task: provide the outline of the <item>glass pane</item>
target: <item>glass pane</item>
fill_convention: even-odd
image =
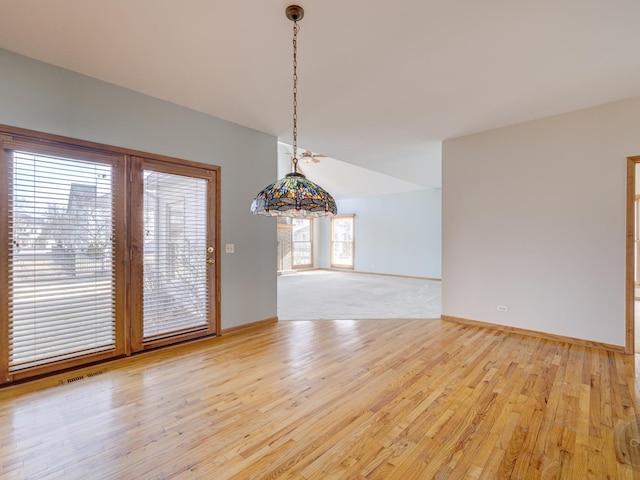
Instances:
[[[293,225],[293,230],[292,237],[294,242],[311,242],[311,219],[300,219],[294,218],[292,223]]]
[[[353,262],[353,244],[350,242],[334,242],[333,247],[333,252],[332,263],[338,265],[352,266]]]
[[[311,234],[312,228],[311,219],[292,218],[293,260],[293,266],[308,266],[312,265],[311,250],[312,250],[311,241]]]
[[[294,242],[294,256],[293,258],[294,266],[306,266],[312,264],[311,255],[311,242]]]
[[[76,356],[115,348],[115,294],[113,249],[112,166],[105,164],[18,152],[13,152],[12,179],[9,201],[11,239],[9,268],[10,322],[10,370],[14,371]]]
[[[332,220],[333,241],[353,241],[353,218],[336,218]]]
[[[147,339],[187,330],[192,330],[206,327],[208,323],[207,261],[207,217],[206,180],[152,171],[144,171],[144,204],[143,337]]]

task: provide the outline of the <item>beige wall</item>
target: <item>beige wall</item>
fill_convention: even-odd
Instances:
[[[625,202],[626,156],[640,155],[640,97],[628,100],[446,141],[443,146],[443,314],[616,345],[625,345]],[[497,305],[508,305],[508,312],[497,312]]]

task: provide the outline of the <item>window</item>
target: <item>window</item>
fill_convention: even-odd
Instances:
[[[217,256],[219,193],[219,167],[151,155],[143,157],[137,152],[0,126],[0,224],[7,225],[0,234],[0,384],[111,358],[180,341],[217,333],[219,329],[219,270]]]
[[[338,268],[354,268],[354,215],[342,215],[340,216],[335,216],[331,218],[331,266]]]
[[[296,268],[313,266],[312,249],[312,223],[311,219],[297,218],[292,218],[292,234],[293,256],[293,267]]]

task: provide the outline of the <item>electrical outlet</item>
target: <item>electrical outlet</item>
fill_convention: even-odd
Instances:
[[[497,311],[502,312],[506,312],[508,311],[508,307],[504,305],[498,305],[497,307]]]
[[[233,244],[225,244],[225,253],[234,253],[235,251],[235,245]]]

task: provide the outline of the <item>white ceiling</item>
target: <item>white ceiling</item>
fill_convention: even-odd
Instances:
[[[298,1],[306,9],[299,37],[299,146],[427,187],[440,186],[440,140],[640,95],[640,0],[406,0],[386,1],[360,0]],[[283,13],[290,1],[143,0],[0,0],[0,47],[274,135],[291,144],[291,23]]]
[[[376,171],[369,168],[359,166],[333,158],[324,156],[319,158],[314,162],[303,156],[299,150],[298,159],[298,171],[314,182],[328,191],[337,200],[365,197],[375,195],[384,195],[425,189],[424,185],[412,182]],[[289,145],[278,142],[278,179],[293,170],[292,157],[293,148]]]

